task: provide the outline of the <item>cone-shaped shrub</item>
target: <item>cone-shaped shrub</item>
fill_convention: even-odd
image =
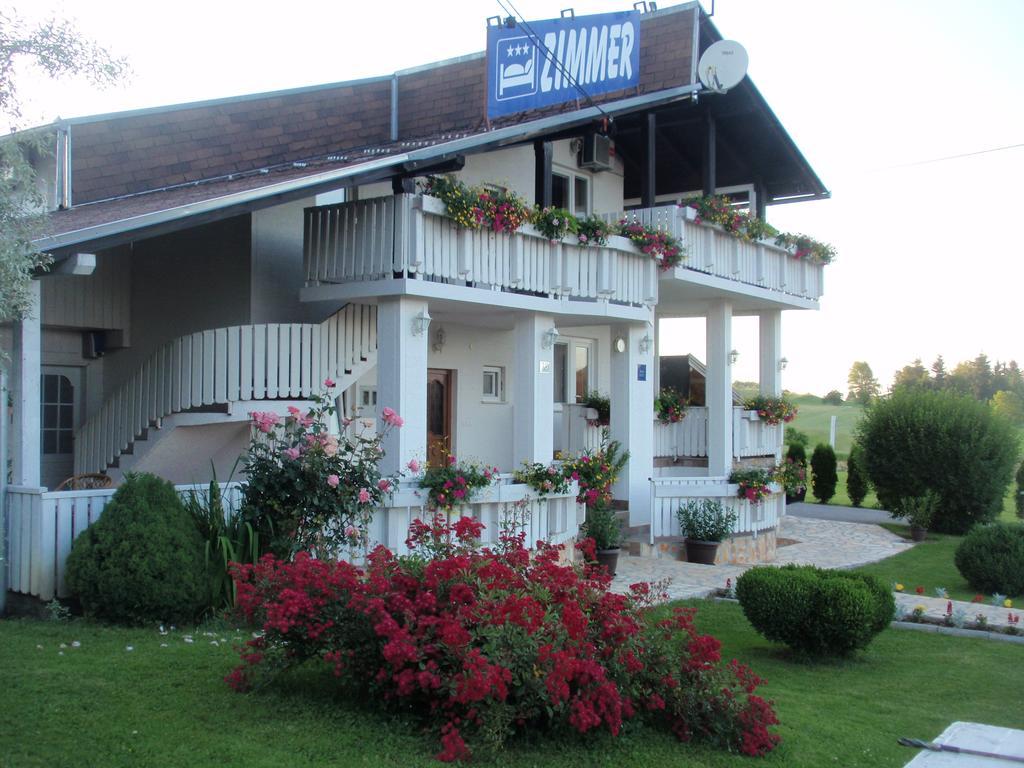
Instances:
[[[835,494],[838,479],[837,470],[837,461],[835,453],[831,446],[824,444],[819,444],[814,450],[811,457],[812,481],[812,493],[822,503],[827,504]]]
[[[869,482],[866,472],[863,450],[856,442],[852,447],[847,460],[847,492],[853,507],[860,507],[869,490]]]

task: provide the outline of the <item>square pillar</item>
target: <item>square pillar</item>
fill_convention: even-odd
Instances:
[[[404,419],[404,426],[391,430],[384,441],[383,447],[385,454],[381,462],[381,470],[386,474],[402,470],[411,459],[415,458],[421,462],[426,460],[427,438],[426,424],[427,398],[426,388],[429,328],[420,328],[422,315],[429,316],[427,301],[406,296],[379,300],[378,309],[378,349],[377,358],[378,424],[383,425],[381,414],[384,407],[390,407]]]
[[[775,397],[781,396],[782,392],[780,361],[782,356],[781,349],[781,310],[766,310],[759,313],[759,362],[760,366],[759,385],[760,394]]]
[[[38,487],[41,481],[41,286],[40,280],[31,280],[31,304],[25,316],[13,326],[12,374],[10,382],[14,407],[13,433],[15,438],[12,454],[13,480],[15,485]]]
[[[650,479],[653,475],[654,385],[654,364],[656,359],[652,333],[648,324],[612,326],[611,331],[610,369],[611,375],[611,411],[610,438],[621,443],[622,449],[630,452],[630,458],[613,490],[615,499],[628,501],[630,526],[650,523]]]
[[[554,327],[554,319],[549,315],[527,314],[516,317],[514,333],[514,363],[512,387],[513,409],[513,466],[502,470],[513,471],[524,461],[548,464],[553,460],[553,376],[554,338],[550,332]]]
[[[732,305],[727,301],[716,301],[707,312],[707,357],[706,402],[708,410],[708,466],[709,476],[716,477],[727,476],[731,473],[733,461],[733,418],[731,349]]]

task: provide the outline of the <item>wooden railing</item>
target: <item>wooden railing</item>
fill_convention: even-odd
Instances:
[[[705,498],[719,500],[726,509],[737,513],[737,520],[733,528],[733,533],[754,533],[775,528],[785,510],[785,495],[780,486],[772,484],[772,494],[757,504],[738,497],[738,486],[729,483],[726,477],[694,477],[690,478],[659,478],[651,480],[651,511],[650,544],[662,537],[680,537],[681,533],[676,513],[679,508],[688,501]]]
[[[6,504],[8,555],[0,567],[7,568],[9,590],[46,600],[69,595],[65,578],[66,562],[74,540],[100,517],[117,489],[83,491],[49,492],[44,489],[10,486],[0,503]],[[484,523],[482,543],[486,545],[497,542],[503,520],[512,518],[526,534],[526,545],[532,548],[537,540],[566,545],[576,537],[584,515],[584,507],[576,503],[578,488],[574,482],[565,493],[539,498],[528,486],[514,483],[511,475],[500,475],[494,483],[456,513],[474,517]],[[415,481],[405,481],[396,489],[387,506],[376,511],[370,527],[370,549],[381,543],[400,554],[408,551],[405,543],[409,525],[416,518],[427,519],[433,514],[425,507],[426,495]],[[242,496],[241,483],[220,484],[225,512],[238,510]],[[209,486],[181,485],[174,488],[185,499],[191,494],[205,495]]]
[[[10,486],[1,502],[7,504],[7,525],[8,556],[2,566],[8,569],[8,584],[11,591],[34,596],[45,601],[69,595],[65,579],[66,561],[74,540],[87,528],[98,520],[117,489],[57,492],[49,492],[44,489]],[[225,511],[238,508],[241,492],[239,483],[220,484]],[[191,494],[205,495],[209,486],[180,485],[175,487],[181,497],[186,498]]]
[[[674,205],[632,210],[601,215],[606,221],[616,222],[624,218],[635,219],[648,226],[665,230],[685,243],[687,257],[678,269],[665,275],[679,277],[687,270],[701,272],[751,285],[765,288],[800,297],[816,300],[823,294],[823,265],[795,258],[791,252],[774,244],[772,240],[746,242],[727,233],[718,225],[695,222],[695,209]]]
[[[597,410],[581,404],[571,403],[566,403],[562,406],[562,434],[559,443],[565,453],[575,455],[587,450],[593,451],[600,449],[606,428],[596,423],[598,416]]]
[[[241,401],[304,398],[321,390],[325,377],[337,379],[340,392],[345,386],[345,377],[376,352],[376,306],[348,304],[321,324],[259,324],[213,329],[182,336],[158,349],[103,405],[75,435],[75,473],[105,471],[146,430],[171,414],[207,406]]]
[[[735,458],[740,458],[777,455],[781,451],[783,440],[783,428],[782,424],[770,425],[759,417],[756,411],[752,411],[736,407],[733,413],[733,450]]]
[[[580,247],[573,235],[552,243],[528,223],[512,234],[459,228],[445,213],[445,205],[436,198],[419,195],[400,195],[305,209],[304,266],[308,285],[412,277],[484,289],[592,302],[650,306],[657,302],[658,275],[655,262],[622,237],[610,237],[607,247]]]
[[[665,424],[656,420],[654,426],[654,456],[658,458],[707,457],[708,411],[706,407],[689,406],[683,420],[674,424]],[[742,458],[777,455],[782,445],[782,425],[770,425],[759,419],[755,411],[748,411],[741,407],[733,407],[733,458]]]

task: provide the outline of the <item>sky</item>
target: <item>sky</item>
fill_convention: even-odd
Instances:
[[[927,365],[941,353],[949,366],[983,352],[992,360],[1024,360],[1024,248],[1019,237],[1024,173],[1024,0],[716,0],[714,22],[723,36],[743,43],[750,56],[749,75],[831,192],[831,200],[769,207],[768,221],[783,230],[805,232],[836,246],[840,257],[826,269],[821,311],[788,311],[783,320],[784,387],[799,392],[843,391],[852,361],[867,360],[885,388],[896,370],[918,357]],[[36,1],[13,6],[26,19],[53,14],[76,20],[85,34],[128,59],[133,71],[130,82],[102,92],[76,80],[52,83],[30,70],[19,73],[25,123],[373,76],[483,49],[486,17],[504,13],[496,0],[370,3],[312,1],[285,7],[278,3],[179,0],[172,4],[144,4],[118,0]],[[734,322],[734,347],[741,353],[733,374],[738,380],[757,380],[757,322],[743,317]],[[683,321],[663,329],[663,351],[703,353],[703,321]],[[513,0],[515,9],[528,20],[555,17],[570,1]],[[572,6],[578,14],[630,9],[632,0],[581,0]]]

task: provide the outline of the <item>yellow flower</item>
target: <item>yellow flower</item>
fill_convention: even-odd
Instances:
[[[1008,598],[1004,600],[1003,605],[1005,608],[1009,609],[1013,607],[1013,601]]]
[[[895,586],[895,591],[899,592],[903,592],[905,588],[903,584],[901,583],[896,583]]]

